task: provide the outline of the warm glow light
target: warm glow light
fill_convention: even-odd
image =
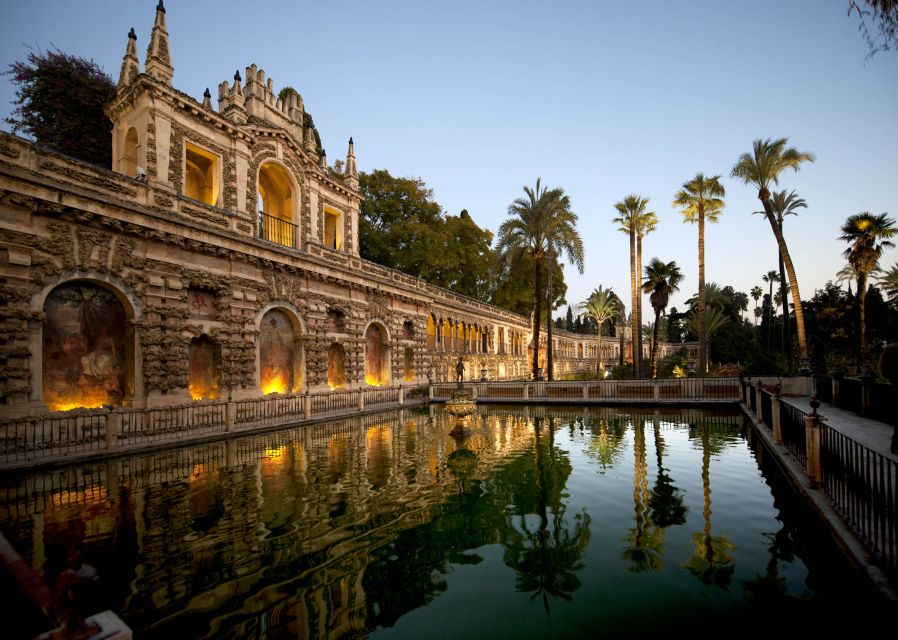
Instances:
[[[366,373],[365,380],[367,385],[377,387],[381,386],[380,378],[370,373]]]
[[[219,394],[218,390],[204,384],[197,382],[191,382],[188,388],[191,399],[197,400],[204,399],[214,399],[218,398]]]
[[[287,393],[287,381],[286,376],[282,373],[270,374],[266,376],[264,370],[261,383],[261,389],[264,396],[273,393]]]
[[[264,457],[270,461],[278,461],[283,458],[285,454],[287,449],[286,444],[276,448],[266,448],[264,452]]]
[[[52,411],[67,411],[80,408],[90,409],[95,408],[99,408],[109,403],[109,397],[107,391],[101,387],[96,387],[84,386],[71,395],[54,395],[46,399],[48,407]]]

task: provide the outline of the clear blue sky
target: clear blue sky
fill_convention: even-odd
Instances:
[[[843,0],[580,2],[473,1],[469,2],[317,1],[217,2],[170,0],[166,4],[175,86],[200,100],[206,86],[217,96],[217,84],[254,62],[280,87],[294,85],[314,116],[330,161],[344,156],[349,136],[355,139],[359,168],[422,177],[448,213],[467,208],[478,224],[495,232],[506,216],[507,205],[540,176],[547,185],[563,187],[571,197],[586,248],[586,272],[580,277],[567,268],[568,300],[576,305],[597,285],[611,286],[629,301],[628,241],[611,223],[613,204],[631,192],[649,197],[661,224],[645,241],[645,262],[654,256],[679,262],[687,278],[673,305],[680,305],[697,287],[697,230],[669,205],[679,186],[697,172],[724,175],[728,205],[720,223],[707,228],[706,279],[747,292],[776,264],[776,244],[765,220],[750,213],[760,208],[754,190],[728,178],[733,163],[755,138],[787,136],[798,149],[815,153],[819,161],[783,178],[780,187],[797,190],[810,206],[785,226],[803,297],[808,298],[844,265],[838,227],[848,215],[864,210],[898,217],[898,52],[880,53],[865,63],[867,48]],[[141,65],[153,22],[156,0],[33,0],[6,4],[0,31],[0,66],[26,57],[29,47],[55,47],[96,61],[116,79],[130,27],[137,31]],[[0,116],[8,116],[14,87],[0,77]],[[898,251],[890,249],[881,263],[886,267],[898,260]]]

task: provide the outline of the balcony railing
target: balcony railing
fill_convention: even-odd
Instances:
[[[272,216],[260,211],[258,223],[259,229],[259,237],[265,240],[279,244],[286,247],[295,248],[299,248],[299,227],[291,222]]]

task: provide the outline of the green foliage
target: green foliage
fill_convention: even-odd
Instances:
[[[9,75],[16,86],[13,116],[5,119],[14,132],[23,132],[43,144],[67,155],[108,168],[111,164],[111,123],[104,111],[105,105],[115,97],[116,87],[112,79],[94,62],[55,50],[41,53],[31,52],[25,62],[17,61],[11,64],[5,75]]]
[[[433,284],[482,300],[489,298],[494,257],[490,248],[492,233],[478,227],[466,210],[455,216],[447,216],[439,204],[433,200],[433,194],[420,178],[396,178],[384,169],[360,174],[360,189],[365,199],[362,205],[359,226],[360,252],[364,258],[424,279]]]
[[[513,256],[510,260],[503,260],[496,255],[492,274],[493,281],[489,300],[492,304],[518,314],[527,316],[532,313],[534,301],[534,259],[528,254],[524,253]],[[552,284],[553,308],[557,308],[566,303],[567,284],[564,279],[563,265],[557,259]],[[544,322],[546,315],[543,303],[540,310],[540,319]]]
[[[657,366],[659,378],[668,378],[675,377],[674,368],[679,367],[685,371],[687,368],[687,351],[684,347],[660,359]]]

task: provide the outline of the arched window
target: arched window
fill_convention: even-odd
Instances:
[[[378,386],[389,384],[390,380],[389,348],[385,329],[377,323],[372,323],[367,329],[365,335],[365,382],[371,386]]]
[[[260,329],[259,364],[259,385],[264,395],[272,393],[294,393],[300,391],[302,382],[301,369],[301,346],[298,342],[294,326],[287,314],[283,310],[273,309],[266,313],[262,319]]]
[[[431,315],[427,315],[427,333],[426,344],[427,348],[431,349],[435,349],[437,344],[436,333],[436,325],[434,317]]]
[[[258,181],[258,191],[260,212],[259,229],[260,237],[282,245],[294,248],[298,247],[298,226],[294,224],[294,209],[296,205],[296,199],[289,176],[281,166],[272,162],[266,162],[260,167]]]
[[[119,162],[119,172],[127,176],[133,177],[137,177],[138,155],[138,137],[137,130],[132,126],[128,131],[123,142],[122,153]]]
[[[188,352],[189,368],[189,378],[188,389],[192,399],[215,399],[219,397],[221,386],[221,346],[205,335],[191,339]]]
[[[344,348],[339,343],[335,342],[330,345],[328,352],[328,384],[331,389],[336,389],[343,388],[346,382],[344,361],[345,355]]]
[[[325,209],[324,214],[324,243],[327,247],[338,250],[342,249],[343,243],[343,213],[330,209]]]
[[[126,404],[133,393],[133,332],[128,326],[126,310],[116,295],[110,290],[93,282],[78,280],[59,285],[50,292],[45,301],[43,309],[45,316],[42,341],[42,398],[52,411]]]

